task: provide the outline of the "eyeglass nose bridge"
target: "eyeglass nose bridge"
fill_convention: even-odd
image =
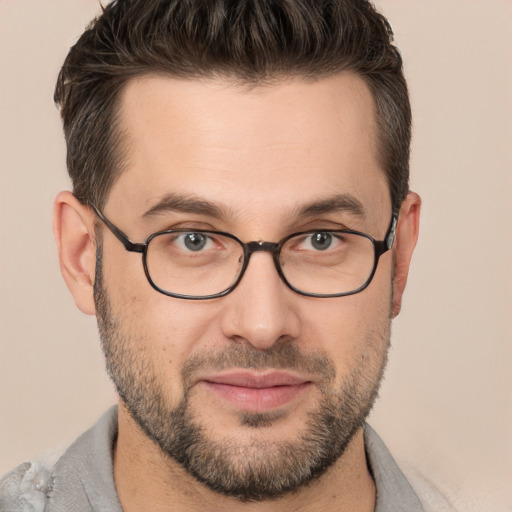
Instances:
[[[245,262],[242,274],[244,273],[248,265],[251,255],[256,252],[267,252],[271,253],[277,271],[281,278],[283,277],[278,259],[280,250],[281,243],[269,242],[261,240],[257,241],[253,241],[243,244],[244,250],[244,256]]]
[[[254,241],[244,244],[247,259],[252,253],[257,252],[269,252],[273,254],[277,253],[279,248],[279,244],[272,242],[267,242],[260,240],[258,241]]]
[[[274,265],[280,278],[285,284],[286,286],[291,287],[284,276],[279,261],[279,254],[282,243],[268,242],[260,240],[258,241],[252,241],[247,243],[243,243],[244,255],[244,263],[239,276],[235,284],[232,289],[236,287],[240,282],[246,271],[252,254],[256,252],[267,252],[271,253]]]

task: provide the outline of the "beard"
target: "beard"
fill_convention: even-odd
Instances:
[[[107,370],[125,407],[142,431],[173,461],[177,462],[190,474],[213,491],[245,502],[275,499],[307,485],[320,476],[341,457],[355,434],[363,425],[377,397],[387,359],[390,330],[390,317],[367,338],[342,385],[335,386],[336,369],[332,361],[322,353],[301,351],[291,341],[279,340],[267,350],[257,350],[246,344],[233,344],[229,347],[191,356],[181,369],[182,397],[177,407],[171,405],[165,383],[141,339],[123,327],[113,311],[103,281],[100,243],[97,252],[96,279],[94,289],[97,319]],[[293,440],[283,441],[264,440],[264,435],[249,436],[246,442],[222,436],[222,432],[210,433],[198,419],[193,407],[194,375],[204,368],[219,370],[232,368],[301,370],[315,375],[320,398]],[[260,434],[287,415],[280,410],[260,413],[240,412],[237,418],[241,429],[252,429]]]

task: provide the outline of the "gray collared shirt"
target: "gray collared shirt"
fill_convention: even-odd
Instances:
[[[50,470],[36,463],[24,463],[6,475],[0,482],[0,511],[5,512],[122,512],[114,483],[112,453],[117,434],[117,407],[111,407],[94,426],[77,439]],[[376,512],[425,512],[416,493],[403,474],[380,438],[369,426],[365,424],[364,435],[366,452],[370,469],[375,480],[377,491]]]

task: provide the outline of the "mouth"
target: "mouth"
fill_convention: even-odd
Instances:
[[[205,376],[200,381],[207,389],[222,400],[227,402],[237,409],[247,412],[266,412],[286,405],[296,400],[313,386],[313,382],[306,378],[282,371],[260,372],[240,370],[217,375]]]

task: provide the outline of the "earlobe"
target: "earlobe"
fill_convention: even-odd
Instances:
[[[393,286],[393,301],[392,316],[395,317],[399,314],[401,308],[402,298],[405,288],[407,280],[411,258],[418,238],[421,201],[419,195],[413,192],[409,192],[401,207],[394,248],[395,256],[395,264]]]
[[[58,251],[60,268],[65,281],[74,298],[76,304],[81,311],[91,315],[95,315],[94,292],[93,294],[96,258],[96,250],[93,214],[88,207],[79,202],[71,192],[65,191],[58,194],[54,203],[53,229]]]

